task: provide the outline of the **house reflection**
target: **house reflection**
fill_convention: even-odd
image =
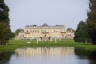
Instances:
[[[24,48],[16,49],[15,51],[17,56],[61,56],[74,55],[74,48],[72,47],[57,47],[55,48]]]

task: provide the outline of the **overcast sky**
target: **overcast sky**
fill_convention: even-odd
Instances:
[[[5,1],[8,6],[9,6],[10,10],[9,16],[10,18],[11,27],[12,31],[14,31],[19,28],[21,28],[27,25],[30,25],[35,24],[40,25],[44,23],[46,23],[50,25],[54,25],[61,24],[67,26],[65,27],[70,27],[76,29],[77,25],[80,22],[78,21],[85,20],[86,20],[87,16],[88,4],[89,6],[88,2],[90,1],[86,0],[7,0]]]

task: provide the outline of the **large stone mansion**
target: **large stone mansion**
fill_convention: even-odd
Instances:
[[[74,31],[71,29],[69,29],[69,30],[64,27],[64,25],[60,25],[50,26],[46,24],[44,24],[40,26],[35,25],[31,25],[25,26],[25,27],[22,32],[21,30],[18,34],[17,38],[20,39],[32,39],[45,40],[59,39],[68,38],[73,39],[74,35]]]

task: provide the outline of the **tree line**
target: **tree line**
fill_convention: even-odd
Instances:
[[[80,21],[80,23],[79,23],[77,28],[75,34],[74,40],[77,42],[91,43],[96,44],[96,0],[88,0],[90,1],[89,5],[89,9],[90,9],[87,14],[88,17],[86,21],[84,22],[85,21]]]
[[[6,44],[11,37],[12,37],[12,33],[10,28],[9,15],[9,10],[8,6],[4,3],[4,0],[0,0],[0,45]]]

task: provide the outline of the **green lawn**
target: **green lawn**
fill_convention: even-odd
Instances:
[[[13,50],[17,48],[21,48],[30,47],[63,47],[67,46],[68,47],[72,47],[83,48],[89,50],[96,50],[96,45],[89,44],[85,43],[78,43],[73,41],[75,40],[65,39],[64,40],[50,41],[38,41],[38,42],[35,40],[10,40],[8,44],[6,45],[0,46],[0,50]],[[29,42],[31,43],[28,43]]]

